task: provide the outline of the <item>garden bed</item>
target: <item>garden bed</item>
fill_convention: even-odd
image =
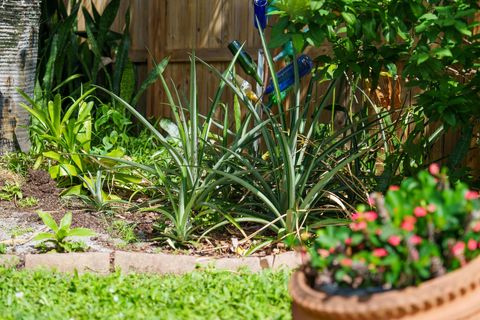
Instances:
[[[234,242],[236,237],[242,237],[234,230],[230,233],[214,233],[206,239],[198,244],[176,249],[154,240],[156,235],[152,226],[158,218],[156,212],[131,212],[126,210],[110,213],[95,212],[87,209],[78,201],[61,198],[55,184],[44,171],[31,171],[24,177],[4,170],[0,186],[15,184],[19,186],[23,199],[30,197],[37,199],[38,203],[29,207],[20,207],[18,199],[0,201],[0,243],[6,245],[6,253],[16,258],[15,265],[34,267],[42,266],[67,271],[91,269],[92,262],[97,272],[102,273],[118,268],[131,271],[165,273],[176,272],[175,268],[181,265],[180,273],[194,270],[200,264],[206,266],[212,263],[221,269],[235,270],[239,267],[247,267],[253,271],[257,271],[268,268],[274,268],[274,261],[277,261],[276,267],[285,266],[292,268],[300,263],[300,257],[292,252],[287,252],[283,244],[266,248],[255,253],[248,257],[243,257],[235,251]],[[89,250],[86,254],[72,253],[75,257],[64,254],[49,255],[47,259],[35,257],[41,252],[35,247],[40,242],[33,240],[37,233],[49,231],[38,215],[38,211],[49,212],[58,223],[66,212],[72,212],[72,227],[89,228],[95,232],[96,236],[74,239],[85,242]],[[103,259],[100,268],[96,263]],[[105,255],[94,255],[101,252]],[[114,256],[119,257],[115,262]]]

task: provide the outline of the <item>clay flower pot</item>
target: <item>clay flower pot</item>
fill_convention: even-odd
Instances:
[[[366,296],[349,296],[329,295],[323,292],[314,290],[307,283],[305,274],[301,271],[294,272],[289,285],[290,293],[293,299],[292,309],[293,313],[293,319],[298,320],[320,319],[329,320],[371,320],[394,319],[431,320],[480,319],[480,257],[472,261],[464,267],[437,278],[427,281],[416,287],[410,287],[403,289],[371,294]]]

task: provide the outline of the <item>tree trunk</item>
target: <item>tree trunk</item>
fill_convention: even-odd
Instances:
[[[29,122],[29,114],[18,104],[24,100],[17,92],[17,88],[22,89],[28,96],[33,96],[38,46],[38,33],[40,18],[40,0],[0,0],[0,155],[20,148],[24,152],[29,150],[30,146],[28,126]]]

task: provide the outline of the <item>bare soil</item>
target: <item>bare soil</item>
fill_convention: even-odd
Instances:
[[[38,199],[38,204],[30,208],[19,208],[17,201],[0,201],[0,244],[7,244],[7,252],[26,253],[35,253],[39,251],[34,247],[37,243],[33,239],[37,233],[48,231],[37,214],[38,210],[49,212],[58,223],[66,212],[73,212],[72,227],[84,227],[95,231],[97,235],[88,239],[83,238],[75,239],[86,242],[90,251],[108,251],[113,250],[136,251],[155,253],[162,252],[208,256],[237,256],[249,248],[253,244],[249,242],[239,245],[235,242],[244,238],[236,228],[228,228],[216,233],[211,234],[199,243],[191,244],[181,248],[173,248],[164,241],[159,241],[159,236],[153,226],[161,217],[156,212],[132,212],[125,210],[112,213],[95,212],[86,208],[81,202],[73,200],[67,201],[60,197],[60,191],[47,172],[30,170],[25,178],[7,171],[0,169],[0,188],[7,183],[17,183],[21,186],[23,197],[33,197]],[[124,241],[125,236],[122,231],[114,226],[119,225],[130,226],[136,239],[131,244]],[[272,246],[252,254],[261,256],[285,251],[283,244]],[[255,230],[247,230],[247,235]]]

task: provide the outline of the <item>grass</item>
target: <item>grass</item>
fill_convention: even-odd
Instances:
[[[267,271],[256,274],[246,272],[198,271],[181,276],[129,275],[122,275],[118,272],[107,276],[100,276],[91,274],[77,275],[64,274],[47,271],[32,271],[5,269],[0,269],[0,319],[290,319],[290,300],[287,289],[289,272],[285,271],[275,272]]]

